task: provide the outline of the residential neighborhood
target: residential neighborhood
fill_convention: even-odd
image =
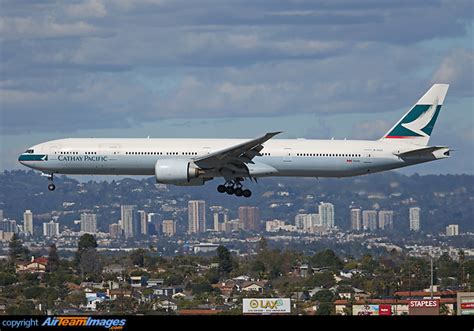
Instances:
[[[409,314],[409,301],[430,299],[439,300],[439,314],[452,315],[457,313],[457,295],[471,292],[474,287],[474,260],[465,258],[461,250],[454,260],[446,253],[434,261],[434,278],[431,286],[430,261],[425,258],[412,257],[393,250],[378,258],[366,255],[359,259],[339,256],[330,250],[323,250],[309,256],[291,250],[285,251],[269,248],[265,238],[261,237],[256,244],[257,254],[243,258],[231,253],[225,246],[219,246],[216,251],[203,255],[183,255],[170,258],[160,257],[154,249],[140,249],[114,255],[98,253],[96,238],[86,233],[80,239],[74,258],[60,258],[54,243],[49,249],[48,255],[35,257],[22,243],[16,235],[11,239],[9,255],[1,259],[0,290],[0,313],[7,314],[148,314],[199,315],[219,314],[242,315],[242,303],[244,298],[289,298],[291,302],[291,314],[304,315],[360,315],[377,313],[387,309],[394,315]]]

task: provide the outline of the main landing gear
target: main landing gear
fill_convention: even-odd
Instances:
[[[248,189],[242,189],[242,184],[238,181],[228,181],[223,185],[218,185],[217,189],[219,193],[226,193],[230,195],[243,196],[247,198],[251,196],[252,192]]]
[[[47,177],[47,179],[51,182],[48,185],[48,190],[53,191],[55,190],[55,186],[53,182],[53,174],[48,174],[42,173],[41,175],[45,177]]]

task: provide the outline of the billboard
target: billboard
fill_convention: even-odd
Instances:
[[[379,315],[379,305],[354,305],[353,308],[353,315],[372,316]]]
[[[474,315],[474,292],[458,292],[457,295],[457,311],[458,315]]]
[[[382,304],[380,305],[379,306],[379,315],[382,316],[388,316],[392,315],[391,309],[391,305],[389,304]]]
[[[425,299],[421,300],[410,300],[408,305],[409,311],[409,315],[439,315],[440,303],[441,302],[437,299]]]
[[[287,314],[291,313],[291,300],[288,298],[243,298],[243,314]]]

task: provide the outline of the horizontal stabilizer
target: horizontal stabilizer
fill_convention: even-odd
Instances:
[[[429,155],[436,151],[443,149],[448,149],[448,151],[449,151],[448,147],[444,146],[430,146],[432,147],[428,147],[412,150],[411,150],[404,152],[398,152],[393,154],[402,158],[407,157],[421,157]]]

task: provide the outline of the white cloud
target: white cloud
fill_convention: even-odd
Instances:
[[[97,18],[106,17],[107,13],[106,7],[103,1],[99,0],[86,0],[83,2],[78,4],[74,4],[66,5],[65,11],[69,16],[79,18]]]
[[[447,83],[451,85],[451,89],[458,95],[465,96],[474,96],[473,80],[474,76],[474,49],[454,49],[445,56],[436,72],[435,73],[432,79],[432,83]]]
[[[50,16],[41,18],[27,17],[0,17],[0,35],[3,40],[8,40],[36,38],[49,38],[72,37],[76,37],[90,35],[98,31],[95,27],[83,21],[67,23],[58,23],[54,17]]]

